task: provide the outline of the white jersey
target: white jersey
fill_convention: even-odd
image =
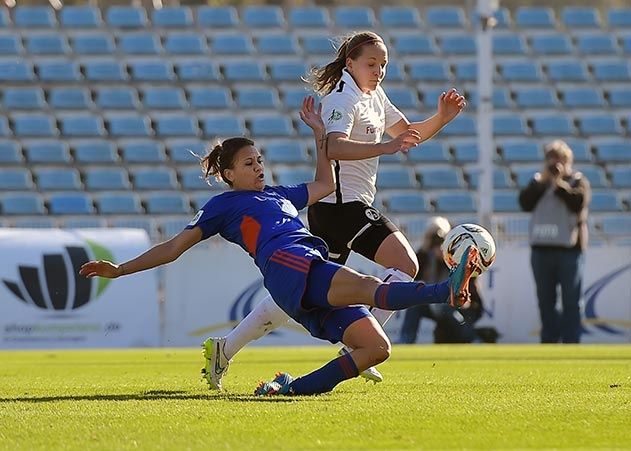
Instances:
[[[385,131],[405,117],[390,101],[381,87],[370,93],[365,93],[360,90],[352,77],[347,71],[343,70],[342,77],[334,89],[322,99],[322,116],[326,129],[327,134],[335,132],[344,133],[351,140],[366,143],[380,143]],[[336,191],[321,201],[331,203],[342,202],[344,203],[359,200],[371,205],[373,203],[376,191],[376,180],[379,156],[360,160],[333,161],[336,178]]]

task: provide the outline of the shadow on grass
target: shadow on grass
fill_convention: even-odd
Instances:
[[[183,391],[154,390],[133,394],[106,394],[74,395],[31,397],[0,398],[0,403],[12,403],[16,402],[27,403],[42,403],[72,401],[144,401],[187,400],[225,401],[232,402],[248,402],[252,403],[261,402],[294,402],[306,398],[300,397],[261,397],[253,395],[235,394],[224,393],[208,394],[190,393]]]

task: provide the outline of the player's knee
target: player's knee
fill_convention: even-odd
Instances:
[[[408,258],[401,261],[401,262],[398,268],[399,269],[409,275],[410,277],[415,278],[419,270],[419,264],[417,259]]]
[[[374,345],[371,349],[371,356],[374,362],[373,365],[379,364],[383,362],[389,358],[391,354],[391,345],[388,339],[383,339],[385,340],[380,340],[374,344]]]

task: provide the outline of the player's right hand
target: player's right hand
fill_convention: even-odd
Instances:
[[[410,128],[398,136],[387,143],[386,142],[385,150],[384,154],[393,154],[400,151],[403,152],[407,152],[410,148],[414,147],[419,144],[422,140],[420,133],[414,129]]]
[[[122,267],[111,262],[107,261],[100,260],[98,261],[90,261],[84,264],[79,270],[79,274],[85,277],[90,278],[97,276],[99,277],[112,278],[116,278],[122,275]]]

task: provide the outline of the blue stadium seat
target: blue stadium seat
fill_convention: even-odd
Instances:
[[[128,87],[103,87],[101,88],[97,88],[96,93],[96,103],[99,108],[106,109],[137,109],[139,105],[138,95],[135,89]]]
[[[260,55],[297,55],[299,51],[297,40],[294,36],[285,34],[281,34],[262,35],[258,39],[257,47]]]
[[[81,28],[97,28],[103,25],[100,9],[89,6],[77,6],[69,5],[63,7],[59,13],[60,23],[62,27],[74,29]]]
[[[35,193],[6,193],[0,197],[0,213],[3,215],[45,215],[45,210],[43,200],[41,196]]]
[[[57,23],[54,11],[51,7],[45,6],[17,6],[14,10],[14,23],[16,27],[33,28],[54,28]]]
[[[281,87],[282,96],[283,100],[283,104],[286,108],[291,109],[300,109],[303,101],[306,96],[311,95],[311,92],[305,87]]]
[[[140,190],[146,190],[150,189],[159,190],[163,190],[178,189],[178,184],[176,174],[174,170],[170,168],[155,166],[153,167],[147,167],[130,169],[130,173],[133,179],[135,189]]]
[[[611,212],[618,211],[622,211],[622,203],[620,199],[615,192],[605,191],[592,191],[591,196],[591,201],[589,207],[590,212],[602,212],[606,211]]]
[[[461,142],[457,142],[453,143],[454,154],[456,162],[461,163],[474,162],[478,160],[479,151],[478,150],[477,142],[473,141],[465,141]]]
[[[326,8],[315,6],[294,6],[289,13],[289,23],[294,29],[311,28],[326,28],[330,22],[328,12]]]
[[[421,27],[422,22],[417,8],[405,6],[383,6],[380,11],[379,17],[382,26],[393,29],[409,28],[413,28],[417,29]]]
[[[282,9],[278,6],[268,5],[254,5],[250,6],[245,6],[242,11],[242,20],[245,26],[249,28],[269,28],[282,27],[285,23]]]
[[[413,33],[406,33],[404,34],[396,34],[392,37],[394,45],[394,48],[399,55],[438,55],[439,53],[434,37],[423,34]]]
[[[262,63],[255,61],[238,61],[236,62],[226,62],[223,67],[224,71],[224,75],[227,81],[262,81],[266,79],[266,74]]]
[[[420,62],[414,62],[410,63],[408,72],[412,81],[441,82],[449,82],[452,78],[447,64],[443,61],[437,61],[427,60]]]
[[[570,118],[560,115],[538,115],[532,118],[532,129],[534,135],[553,136],[567,136],[574,135],[574,127]]]
[[[182,182],[182,189],[187,191],[194,190],[206,190],[211,189],[204,178],[199,166],[192,166],[194,167],[181,168],[179,169],[181,184]],[[207,192],[205,196],[208,196]]]
[[[140,28],[145,29],[148,25],[148,20],[146,10],[140,7],[112,6],[107,9],[106,18],[107,25],[113,28]]]
[[[48,197],[49,212],[54,215],[68,215],[73,214],[77,215],[84,214],[94,214],[94,207],[91,199],[88,194],[79,192],[70,192],[68,193],[54,193]]]
[[[204,136],[213,138],[218,137],[225,138],[233,136],[240,136],[245,135],[246,131],[243,119],[234,115],[215,115],[211,116],[209,115],[201,118]]]
[[[81,34],[77,34],[71,37],[72,47],[75,53],[79,55],[109,55],[115,53],[115,46],[113,36],[108,33],[83,33]]]
[[[561,97],[565,106],[568,108],[602,108],[606,107],[602,92],[598,89],[590,87],[570,87],[561,90]]]
[[[550,61],[547,65],[547,70],[550,80],[555,82],[564,81],[571,81],[580,82],[588,80],[588,73],[584,63],[581,61],[563,60],[561,61]]]
[[[189,87],[188,90],[190,98],[191,107],[198,109],[224,109],[231,108],[233,103],[230,90],[224,87]]]
[[[420,177],[422,187],[430,189],[457,189],[465,187],[464,179],[462,174],[458,168],[444,166],[438,167],[427,166],[417,169],[417,173]]]
[[[459,61],[454,64],[454,70],[456,79],[460,82],[475,81],[477,80],[477,63],[474,61]]]
[[[615,116],[608,114],[602,113],[600,114],[595,114],[582,117],[578,119],[580,132],[588,137],[594,135],[622,135],[623,131],[619,121]]]
[[[596,80],[601,82],[624,81],[631,81],[631,71],[629,62],[624,60],[614,60],[612,61],[599,61],[593,63],[593,71]]]
[[[108,124],[109,132],[111,136],[132,137],[137,137],[152,136],[152,131],[149,119],[145,116],[133,113],[123,113],[121,114],[111,114],[106,117]]]
[[[507,8],[503,7],[496,9],[493,15],[497,22],[495,26],[497,30],[504,30],[510,27],[512,22],[510,12]],[[479,22],[480,17],[477,11],[474,10],[472,13],[471,20],[472,27],[475,28]]]
[[[159,237],[159,233],[156,219],[142,215],[136,215],[131,217],[127,216],[118,217],[114,216],[110,223],[110,227],[117,228],[136,228],[145,230],[152,240],[157,240]]]
[[[143,103],[146,109],[186,109],[187,104],[185,95],[181,88],[173,87],[160,87],[150,86],[143,89]]]
[[[609,184],[604,170],[600,167],[592,165],[584,165],[582,164],[574,166],[576,170],[582,172],[589,181],[592,188],[607,188]]]
[[[1,9],[0,10],[0,27],[7,27],[9,26],[11,22],[10,17],[8,10],[9,9],[3,8]]]
[[[418,109],[420,105],[417,92],[407,87],[386,87],[386,93],[391,102],[400,109]]]
[[[245,87],[236,89],[236,99],[238,107],[242,109],[280,109],[280,102],[277,91],[275,89],[268,87]]]
[[[307,183],[313,180],[314,174],[314,168],[301,166],[294,166],[290,167],[274,167],[275,183],[279,185],[290,185],[294,184]]]
[[[28,53],[35,55],[63,55],[69,53],[70,48],[64,35],[52,33],[46,33],[44,34],[30,34],[25,37],[26,49]]]
[[[304,122],[299,119],[295,119],[295,127],[297,131],[299,137],[313,139],[313,132],[311,128],[307,126]]]
[[[600,28],[600,19],[598,11],[594,8],[588,7],[570,7],[572,6],[564,8],[561,14],[561,20],[567,29],[586,28]]]
[[[377,181],[376,181],[378,189],[410,189],[418,187],[418,183],[414,174],[411,168],[407,168],[399,165],[391,166],[381,165],[378,170],[377,177]]]
[[[515,90],[516,104],[518,108],[554,108],[558,107],[558,100],[555,91],[549,88],[541,87],[543,88],[519,88]]]
[[[32,110],[40,110],[44,109],[46,104],[42,88],[36,87],[19,88],[13,87],[5,88],[2,96],[4,108],[8,111],[12,111],[17,109]]]
[[[276,141],[271,141],[264,146],[264,154],[266,162],[275,163],[287,163],[291,164],[296,163],[310,163],[310,159],[308,155],[306,146],[301,142],[293,140],[278,140]]]
[[[33,68],[31,63],[22,61],[0,61],[0,81],[15,81],[19,82],[32,81],[34,78]]]
[[[127,71],[124,65],[116,59],[103,59],[101,60],[84,61],[84,72],[87,80],[91,82],[118,81],[126,81],[128,78]]]
[[[76,169],[68,168],[45,168],[38,168],[34,170],[37,180],[37,184],[40,191],[61,190],[80,190],[82,186],[79,173]]]
[[[448,55],[476,55],[476,44],[475,37],[469,34],[461,34],[457,35],[446,35],[441,38],[441,46],[443,54]]]
[[[429,6],[426,11],[426,17],[428,26],[435,28],[465,28],[465,19],[463,10],[459,7],[453,6]]]
[[[495,166],[493,169],[493,188],[506,189],[512,186],[511,176],[508,168],[506,168]],[[472,189],[477,189],[478,187],[480,176],[480,171],[475,169],[468,172],[469,187]]]
[[[173,55],[205,55],[208,51],[207,43],[205,38],[196,33],[184,32],[174,32],[168,34],[165,39],[164,47],[167,52]]]
[[[376,24],[375,17],[372,8],[359,6],[348,7],[344,6],[335,7],[334,16],[335,26],[342,28],[361,28],[372,29]]]
[[[8,168],[0,167],[0,190],[29,190],[33,189],[33,181],[31,173],[28,169],[20,168]]]
[[[303,77],[307,76],[309,69],[305,63],[300,60],[286,60],[282,61],[271,61],[268,66],[272,81],[298,81]]]
[[[436,211],[446,213],[469,212],[473,213],[477,211],[475,199],[472,193],[465,191],[462,192],[446,193],[437,194],[434,199]]]
[[[539,55],[570,55],[572,52],[572,44],[569,36],[562,33],[549,33],[545,34],[531,36],[531,45],[534,52]]]
[[[143,212],[139,196],[137,194],[129,192],[116,192],[114,193],[100,193],[95,196],[95,204],[96,202],[98,212],[105,215],[114,214],[124,215],[125,214],[142,214]]]
[[[11,132],[7,118],[7,117],[0,116],[0,136],[7,137],[7,136],[11,136]]]
[[[165,7],[153,10],[152,17],[152,24],[154,27],[165,28],[186,28],[190,29],[194,26],[193,15],[189,7]]]
[[[144,198],[147,214],[187,214],[191,212],[191,208],[188,198],[183,194],[176,192],[167,192],[165,193],[152,193],[144,196]]]
[[[520,212],[521,210],[518,200],[518,192],[512,190],[510,191],[495,191],[493,194],[493,210],[496,212]]]
[[[72,61],[62,60],[53,60],[49,61],[40,61],[37,65],[37,71],[40,80],[44,82],[55,82],[76,81],[80,81],[82,77],[80,71],[78,64]]]
[[[250,118],[250,124],[249,129],[254,137],[281,136],[289,136],[293,135],[293,127],[291,121],[287,116],[281,115],[270,114],[265,116],[258,116]]]
[[[602,230],[605,235],[614,236],[620,235],[625,236],[629,235],[629,230],[631,230],[631,217],[627,216],[616,216],[612,217],[602,217]]]
[[[235,7],[229,6],[220,6],[216,7],[206,6],[200,6],[197,10],[197,18],[199,26],[203,28],[207,27],[212,29],[219,28],[235,28],[239,25],[239,21]]]
[[[205,59],[195,59],[180,61],[176,61],[175,64],[176,70],[179,80],[184,82],[201,81],[216,81],[220,79],[219,69],[216,65],[204,58]]]
[[[498,143],[502,153],[504,161],[509,163],[520,162],[538,162],[543,161],[543,153],[537,142],[528,140],[521,140],[517,141],[507,141]]]
[[[621,41],[622,49],[624,54],[629,55],[631,54],[631,34],[629,35],[623,36],[621,37]]]
[[[514,55],[519,56],[527,54],[527,45],[524,37],[514,33],[504,34],[494,33],[492,37],[493,55]]]
[[[19,55],[22,51],[22,42],[20,36],[16,35],[6,35],[0,35],[0,55],[4,56],[7,55]]]
[[[25,154],[29,163],[42,164],[58,164],[62,165],[71,163],[71,158],[67,144],[64,142],[56,140],[38,140],[34,141],[24,141],[23,144],[25,150]]]
[[[389,62],[387,66],[386,71],[385,80],[388,82],[394,82],[405,81],[407,78],[405,71],[401,63],[397,62]]]
[[[223,33],[214,35],[212,39],[212,52],[218,55],[249,55],[253,53],[253,46],[251,38],[246,35],[234,33]]]
[[[612,184],[614,187],[627,189],[631,187],[631,167],[624,165],[626,166],[620,167],[615,167],[611,168]]]
[[[556,23],[553,9],[546,7],[519,7],[515,14],[516,25],[521,28],[554,28]]]
[[[517,166],[513,165],[511,169],[515,176],[516,185],[520,189],[526,187],[530,182],[535,174],[541,170],[541,164],[536,165],[522,166]]]
[[[334,42],[329,37],[325,36],[318,35],[316,36],[304,36],[301,38],[303,47],[305,54],[314,55],[333,55],[335,50],[334,46]]]
[[[512,103],[508,89],[504,87],[494,87],[493,92],[492,99],[493,107],[496,109],[508,109],[513,107]],[[472,89],[466,93],[467,105],[472,108],[477,108],[479,103],[479,97],[477,91]]]
[[[608,23],[610,27],[615,28],[631,28],[631,8],[613,8],[608,11]]]
[[[156,133],[160,136],[185,137],[190,137],[197,136],[199,132],[198,122],[197,117],[182,113],[174,113],[154,116]]]
[[[134,140],[121,141],[119,145],[123,159],[127,163],[135,163],[160,164],[166,162],[167,159],[164,146],[161,142],[145,139],[138,139]]]
[[[157,59],[152,60],[136,61],[130,62],[130,72],[134,80],[139,81],[174,81],[175,76],[172,65],[169,61]]]
[[[429,162],[448,163],[450,160],[449,150],[441,140],[437,141],[429,140],[413,148],[408,151],[408,160],[413,163],[425,163]]]
[[[199,164],[199,159],[195,156],[190,153],[192,152],[202,158],[206,153],[206,148],[209,146],[207,142],[197,139],[188,139],[177,139],[167,140],[166,147],[168,148],[171,161],[179,164],[182,163]]]
[[[74,151],[75,161],[81,164],[116,164],[118,161],[118,157],[117,150],[113,142],[109,140],[84,140],[80,141],[77,141],[70,144]]]
[[[446,136],[472,136],[476,135],[476,125],[473,117],[460,114],[448,124],[443,129],[440,133]]]
[[[150,32],[133,32],[135,33],[123,34],[119,39],[119,49],[123,54],[132,55],[155,55],[160,53],[161,49],[159,38],[158,36]]]
[[[615,140],[597,141],[594,145],[599,162],[612,163],[620,162],[631,163],[631,147],[627,140],[622,139],[620,140]]]
[[[11,164],[19,164],[23,162],[23,157],[21,147],[17,141],[9,140],[0,140],[0,165]]]
[[[539,63],[533,61],[523,60],[521,61],[508,61],[499,64],[500,72],[504,80],[510,82],[538,82],[543,80],[543,77]]]
[[[389,196],[387,202],[388,210],[393,213],[425,213],[430,211],[429,203],[424,194],[417,192],[409,192],[407,193],[395,193]]]
[[[174,236],[183,230],[185,226],[189,223],[191,219],[190,216],[186,216],[179,218],[166,218],[160,221],[160,227],[162,230],[162,235],[163,239],[168,239]]]
[[[45,114],[35,113],[31,114],[13,115],[13,130],[16,136],[52,137],[53,136],[57,136],[58,132],[54,118]]]
[[[527,130],[523,116],[519,114],[495,114],[493,118],[493,132],[495,136],[517,135],[524,136],[527,132]]]
[[[589,163],[593,161],[593,157],[589,143],[585,139],[581,139],[563,138],[563,139],[568,145],[572,149],[574,157],[574,162],[585,162]]]
[[[100,190],[131,190],[131,184],[127,172],[125,169],[118,167],[96,167],[85,169],[85,183],[86,189],[91,191]]]
[[[584,55],[612,55],[618,52],[615,36],[608,34],[599,33],[597,34],[581,35],[577,36],[577,47],[580,53]]]
[[[106,134],[103,122],[101,116],[95,116],[88,113],[83,113],[79,115],[74,115],[64,116],[60,118],[61,131],[64,136],[71,137],[100,137]]]

